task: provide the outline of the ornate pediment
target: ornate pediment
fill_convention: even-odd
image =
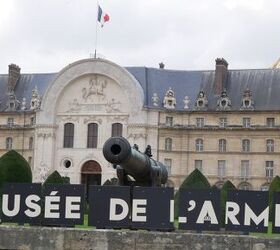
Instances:
[[[198,110],[207,110],[208,105],[208,101],[205,94],[203,90],[200,90],[197,96],[197,97],[195,104],[195,108],[193,109]]]
[[[254,110],[254,102],[252,98],[252,93],[248,88],[244,91],[242,99],[241,106],[240,110]]]
[[[35,87],[32,91],[32,97],[30,103],[30,110],[39,110],[41,106],[41,97],[38,91],[37,86],[35,86]]]
[[[227,94],[226,90],[223,90],[220,97],[217,102],[217,110],[230,110],[231,108],[231,103],[230,99]]]
[[[175,109],[176,104],[176,100],[174,92],[171,88],[170,86],[169,88],[166,92],[163,102],[164,108],[171,109]]]
[[[16,111],[18,108],[20,104],[20,103],[17,98],[14,92],[15,91],[12,91],[8,93],[8,99],[6,105],[6,111]]]

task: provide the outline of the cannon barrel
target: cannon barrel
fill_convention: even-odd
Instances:
[[[125,172],[125,174],[132,176],[136,182],[142,183],[146,183],[148,185],[158,185],[165,184],[167,181],[168,175],[166,167],[161,163],[156,161],[145,154],[140,152],[134,148],[130,146],[129,142],[125,138],[121,137],[112,137],[106,141],[103,147],[103,154],[106,160],[111,163],[115,165],[119,165]]]

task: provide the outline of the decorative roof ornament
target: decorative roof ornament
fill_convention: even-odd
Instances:
[[[35,87],[32,91],[32,96],[30,104],[30,110],[39,110],[41,105],[41,98],[38,91],[37,86],[35,86]]]
[[[174,92],[171,88],[170,86],[168,91],[167,89],[164,99],[163,104],[165,108],[170,109],[175,109],[176,103],[176,99],[174,93]]]
[[[22,111],[26,110],[26,99],[24,96],[21,103],[21,109]]]
[[[244,92],[243,95],[242,99],[241,106],[240,110],[254,110],[254,102],[252,98],[252,93],[249,89],[248,87]]]
[[[195,104],[195,108],[193,109],[198,110],[206,110],[208,105],[208,101],[205,94],[203,90],[200,90],[197,96],[197,98]]]
[[[159,98],[157,94],[158,93],[153,93],[153,95],[151,99],[152,99],[153,106],[158,106],[159,104]]]
[[[279,69],[280,67],[280,58],[272,65],[272,69]]]
[[[190,100],[188,96],[185,96],[184,101],[183,99],[184,105],[184,109],[189,109],[189,106]]]
[[[220,97],[217,102],[217,110],[231,110],[231,102],[227,94],[226,89],[224,89],[221,94]]]
[[[19,102],[13,90],[9,92],[8,95],[8,99],[6,104],[7,108],[6,106],[6,111],[16,111],[18,108],[20,104],[20,100]]]

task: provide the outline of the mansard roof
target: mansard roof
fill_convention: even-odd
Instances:
[[[216,111],[217,107],[217,101],[220,95],[215,94],[214,82],[215,80],[215,71],[189,71],[161,69],[142,67],[127,67],[126,69],[138,80],[144,91],[145,99],[144,104],[146,108],[152,108],[163,109],[163,101],[166,91],[171,87],[174,92],[177,104],[175,110],[180,111],[184,111],[184,99],[186,95],[190,99],[188,112],[194,110],[195,101],[200,90],[203,90],[208,101],[208,105],[207,110],[212,111]],[[280,110],[280,69],[254,69],[250,70],[228,70],[227,81],[225,87],[229,98],[231,102],[231,111],[240,110],[244,90],[249,89],[252,93],[252,98],[254,102],[254,109],[259,111],[272,110]],[[25,96],[27,104],[27,109],[29,109],[30,102],[33,89],[37,86],[39,94],[43,96],[46,90],[58,73],[51,73],[47,74],[21,74],[15,89],[15,95],[20,102]],[[8,75],[0,75],[0,111],[4,111],[6,107],[7,97],[6,92],[8,79]],[[159,98],[159,106],[153,106],[152,97],[155,92]]]

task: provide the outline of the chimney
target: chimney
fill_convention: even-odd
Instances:
[[[215,94],[219,96],[225,87],[227,79],[228,64],[226,60],[223,58],[218,58],[214,61],[216,61],[215,78]]]
[[[20,76],[20,69],[21,71],[20,67],[14,64],[10,64],[9,67],[8,85],[8,92],[9,92],[13,91],[15,87]]]
[[[165,65],[162,61],[160,64],[159,62],[159,67],[160,69],[164,69]]]

